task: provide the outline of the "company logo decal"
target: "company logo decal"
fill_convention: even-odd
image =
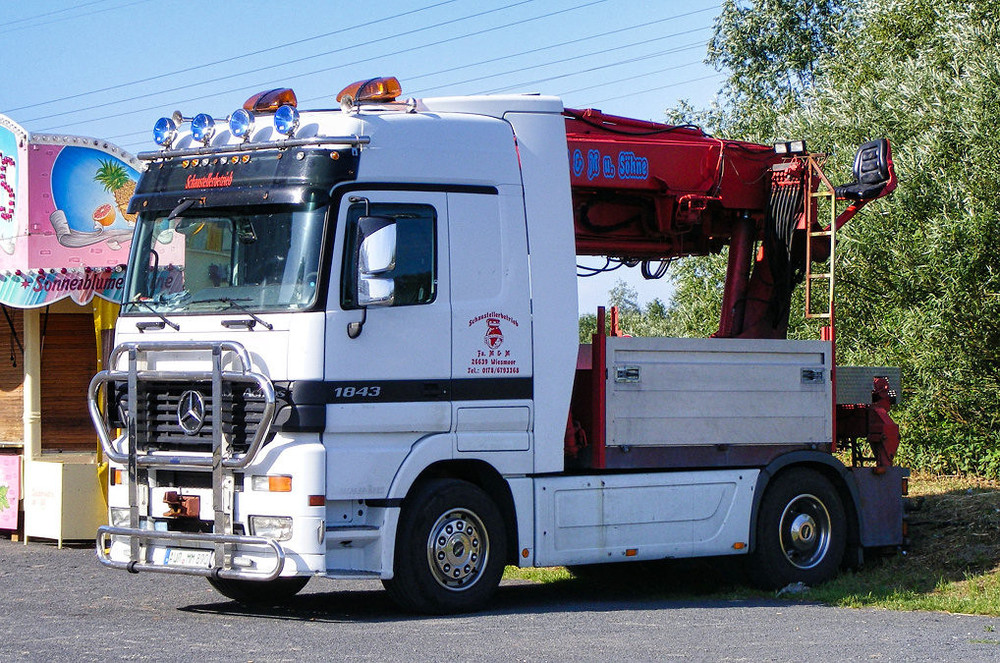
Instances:
[[[516,375],[520,373],[516,352],[511,348],[509,343],[505,346],[508,336],[514,338],[519,325],[517,320],[503,312],[490,311],[469,320],[468,327],[473,327],[480,323],[485,323],[485,330],[480,332],[484,348],[476,348],[467,367],[467,375]],[[518,347],[515,341],[514,348]]]
[[[186,435],[195,435],[201,431],[205,423],[206,411],[204,398],[200,392],[192,390],[187,390],[181,396],[177,408],[177,420],[180,427]]]
[[[502,330],[500,327],[500,318],[487,318],[487,330],[484,338],[486,346],[492,350],[498,349],[503,343],[504,338]]]
[[[200,177],[193,174],[189,175],[185,181],[185,189],[208,188],[227,187],[232,184],[234,176],[233,171],[225,174],[218,174],[202,176]]]
[[[632,180],[643,181],[650,179],[649,159],[630,151],[621,151],[616,153],[604,154],[598,149],[588,149],[586,155],[579,149],[574,149],[571,155],[570,162],[572,176],[581,179],[585,177],[587,181],[601,180],[618,181]]]

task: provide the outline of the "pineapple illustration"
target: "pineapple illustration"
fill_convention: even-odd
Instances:
[[[129,176],[127,171],[122,165],[111,160],[100,160],[100,166],[95,175],[94,180],[104,185],[105,191],[113,193],[118,208],[122,216],[130,225],[135,223],[137,214],[127,214],[128,203],[136,188],[136,183]]]

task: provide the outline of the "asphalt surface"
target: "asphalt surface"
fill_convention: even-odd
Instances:
[[[34,541],[27,545],[0,538],[0,661],[444,661],[942,661],[1000,661],[1000,619],[975,616],[831,608],[802,601],[768,600],[670,600],[668,587],[650,591],[646,579],[609,587],[578,580],[550,585],[504,582],[489,610],[471,615],[443,617],[416,616],[399,611],[377,582],[313,580],[289,606],[252,610],[223,598],[199,578],[127,573],[101,568],[89,546],[66,547]]]

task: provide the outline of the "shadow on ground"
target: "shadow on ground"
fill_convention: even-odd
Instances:
[[[483,614],[542,614],[558,612],[618,611],[640,607],[659,608],[738,604],[746,606],[773,605],[776,601],[749,590],[739,590],[740,569],[729,560],[690,560],[665,562],[640,562],[581,569],[580,576],[546,583],[536,583],[517,580],[504,582]],[[315,591],[335,586],[336,581],[312,580],[306,591],[280,605],[270,606],[250,606],[231,601],[187,606],[179,609],[186,612],[236,615],[302,621],[343,622],[388,622],[418,618],[435,619],[402,611],[375,582],[369,590]],[[733,590],[745,596],[733,598]]]

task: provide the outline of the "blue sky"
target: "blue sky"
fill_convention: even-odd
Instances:
[[[104,138],[133,153],[153,148],[151,130],[155,120],[179,108],[186,117],[205,111],[223,119],[255,92],[276,87],[293,87],[303,108],[335,107],[334,95],[350,82],[383,74],[399,77],[405,97],[504,92],[537,92],[560,95],[568,107],[596,107],[613,114],[662,121],[665,109],[684,99],[699,107],[709,103],[723,82],[723,76],[702,63],[720,0],[390,0],[374,3],[298,0],[294,2],[151,0],[38,0],[5,4],[0,31],[0,111],[33,133],[60,133]],[[604,298],[622,269],[607,278],[582,280],[581,310],[592,311]],[[636,270],[629,270],[643,302],[669,296],[665,282],[643,282]]]

